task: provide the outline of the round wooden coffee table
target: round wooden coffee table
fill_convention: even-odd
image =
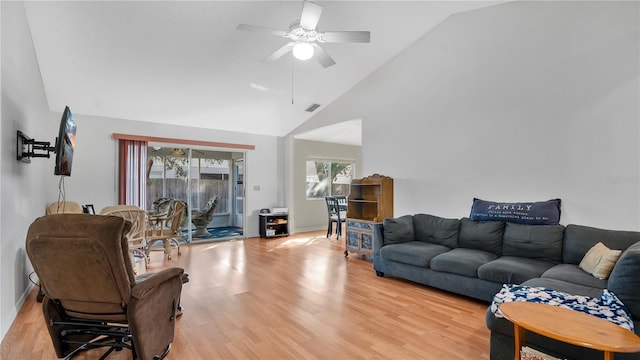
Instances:
[[[499,305],[499,309],[506,318],[514,324],[514,330],[515,360],[520,360],[520,351],[525,342],[525,329],[553,339],[579,346],[604,351],[604,360],[613,360],[613,353],[619,352],[626,353],[640,352],[640,338],[634,333],[609,321],[584,313],[551,305],[528,302],[508,302]]]

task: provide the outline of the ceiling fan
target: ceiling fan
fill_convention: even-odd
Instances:
[[[262,62],[269,62],[277,60],[291,51],[296,59],[305,60],[309,59],[315,55],[318,62],[325,68],[334,65],[335,62],[320,45],[322,43],[345,43],[349,42],[362,43],[370,43],[370,31],[337,31],[317,32],[316,27],[322,12],[322,6],[305,0],[303,7],[302,13],[299,21],[295,21],[287,31],[258,26],[243,24],[238,25],[237,30],[263,32],[292,40],[262,60]]]

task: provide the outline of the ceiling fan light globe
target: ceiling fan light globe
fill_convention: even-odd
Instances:
[[[292,50],[294,57],[300,60],[307,60],[311,58],[314,54],[314,48],[308,43],[304,42],[300,42],[300,43],[295,44]]]

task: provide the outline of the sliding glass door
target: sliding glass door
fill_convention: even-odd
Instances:
[[[183,233],[185,241],[212,240],[243,236],[244,220],[242,214],[244,203],[244,189],[238,189],[238,178],[242,182],[242,165],[245,153],[207,149],[175,148],[155,145],[149,147],[148,154],[147,209],[161,211],[163,209],[155,209],[162,200],[168,198],[185,202],[187,210],[184,219]],[[238,194],[240,190],[242,194],[240,205]]]
[[[244,184],[244,158],[242,157],[234,160],[234,181],[235,185],[234,192],[235,200],[233,213],[235,214],[234,219],[234,225],[237,226],[242,227],[243,222],[244,202],[244,195],[245,191]]]
[[[185,149],[165,149],[156,147],[148,149],[148,156],[147,205],[147,209],[150,210],[154,208],[154,201],[157,205],[158,199],[170,198],[188,202],[188,176],[189,170],[188,165],[189,161]]]

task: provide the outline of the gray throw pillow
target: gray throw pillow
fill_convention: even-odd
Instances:
[[[562,250],[564,231],[564,226],[560,225],[527,225],[510,223],[506,223],[503,244],[502,255],[528,258],[533,259],[547,261],[554,263],[561,263],[562,257]]]
[[[618,260],[609,277],[607,288],[615,294],[624,304],[627,307],[634,319],[640,319],[640,241],[625,250]]]
[[[462,218],[460,221],[459,247],[487,251],[500,256],[502,252],[502,245],[505,226],[505,222],[495,221],[486,222],[482,221],[474,221],[467,218]]]
[[[383,221],[384,245],[415,241],[415,235],[412,215],[406,215],[398,218],[385,218]]]
[[[448,219],[426,214],[416,214],[414,217],[414,224],[416,240],[446,246],[450,248],[455,248],[458,244],[458,238],[460,219]]]

